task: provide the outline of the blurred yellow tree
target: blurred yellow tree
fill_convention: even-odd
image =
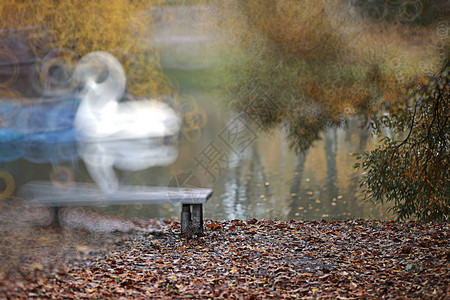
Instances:
[[[341,125],[348,117],[359,116],[367,119],[376,119],[388,101],[398,102],[398,96],[406,91],[402,86],[406,78],[409,83],[421,77],[416,53],[407,53],[404,64],[399,68],[391,63],[406,47],[399,50],[398,36],[411,34],[418,29],[406,26],[393,28],[388,28],[382,24],[371,24],[353,15],[351,8],[345,5],[343,1],[334,0],[301,1],[297,0],[232,0],[228,1],[211,1],[217,6],[217,13],[214,18],[221,33],[226,39],[227,43],[224,49],[235,54],[236,60],[231,65],[230,88],[234,100],[234,107],[259,123],[264,131],[280,125],[286,129],[292,148],[305,151],[326,127]]]
[[[80,57],[91,51],[109,51],[120,60],[127,74],[128,85],[127,90],[136,96],[156,96],[170,93],[171,89],[167,79],[160,70],[158,54],[149,42],[153,33],[152,6],[156,1],[144,1],[122,0],[113,1],[99,0],[93,1],[71,0],[66,1],[50,0],[28,1],[13,0],[0,2],[0,55],[6,56],[10,59],[16,55],[17,47],[11,50],[10,43],[24,38],[38,62],[50,51],[62,49],[68,50]]]

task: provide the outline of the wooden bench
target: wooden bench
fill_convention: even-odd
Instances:
[[[211,197],[213,193],[212,189],[204,188],[168,187],[127,186],[120,186],[119,190],[112,193],[104,193],[96,184],[88,183],[71,183],[64,186],[55,186],[52,182],[46,181],[32,181],[21,186],[18,192],[18,196],[21,201],[35,200],[51,208],[53,216],[53,225],[60,226],[58,208],[69,206],[98,206],[121,205],[150,204],[157,204],[170,203],[182,205],[181,218],[181,233],[184,235],[201,235],[203,232],[203,204]]]

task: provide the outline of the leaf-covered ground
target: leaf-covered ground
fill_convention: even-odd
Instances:
[[[191,239],[179,237],[179,221],[139,220],[123,221],[86,214],[74,214],[64,229],[41,229],[35,226],[17,225],[17,218],[3,219],[0,225],[0,237],[2,241],[0,248],[0,298],[183,298],[251,299],[306,298],[429,298],[444,299],[450,297],[450,277],[448,239],[449,223],[437,224],[410,222],[404,223],[356,220],[342,221],[304,221],[236,220],[223,222],[205,221],[205,236]]]

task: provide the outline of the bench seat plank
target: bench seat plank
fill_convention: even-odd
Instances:
[[[203,204],[213,195],[213,190],[206,188],[164,187],[135,186],[127,185],[120,186],[118,190],[111,193],[106,193],[99,188],[96,184],[88,183],[71,183],[65,186],[55,186],[52,182],[46,181],[33,181],[22,185],[18,192],[18,198],[24,202],[32,200],[48,206],[52,209],[53,218],[52,225],[60,227],[59,214],[59,207],[66,206],[99,206],[120,205],[178,203],[182,204],[181,223],[181,233],[188,236],[193,234],[198,236],[203,234]]]
[[[164,187],[134,186],[128,185],[120,186],[118,190],[111,193],[104,193],[96,184],[88,183],[74,183],[69,186],[62,188],[54,186],[50,181],[34,181],[25,184],[20,188],[18,193],[19,199],[23,200],[32,199],[51,207],[72,206],[98,206],[121,205],[146,204],[180,203],[181,204],[204,204],[212,195],[212,189],[204,188]]]

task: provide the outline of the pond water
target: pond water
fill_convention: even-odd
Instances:
[[[116,170],[120,183],[126,185],[140,185],[163,186],[172,185],[175,176],[186,185],[209,187],[214,188],[214,195],[205,206],[205,217],[213,219],[245,219],[249,218],[284,219],[298,218],[307,219],[323,219],[371,218],[384,219],[392,217],[385,208],[361,201],[358,188],[358,174],[352,167],[356,160],[350,154],[372,146],[376,141],[355,121],[346,128],[331,129],[304,154],[298,155],[290,150],[281,130],[275,130],[268,134],[260,132],[254,124],[246,124],[237,116],[225,109],[221,101],[210,101],[217,98],[219,94],[213,91],[191,90],[183,94],[179,98],[196,99],[199,111],[203,110],[207,120],[206,124],[194,138],[181,135],[179,142],[179,154],[175,162],[169,166],[149,168],[145,170],[133,172]],[[9,172],[14,179],[16,188],[27,182],[34,180],[49,180],[55,173],[51,163],[33,163],[25,159],[19,159],[14,161],[1,163],[0,168]],[[97,208],[97,211],[130,217],[146,217],[179,218],[179,206],[168,204],[160,206],[146,206],[138,205]],[[79,182],[93,182],[83,162],[77,159],[76,161],[64,162],[58,165],[71,170],[74,176],[73,180]],[[6,188],[5,183],[0,181],[2,191]],[[245,130],[236,130],[238,126],[244,126]],[[203,167],[210,161],[209,167]],[[68,178],[59,178],[63,181]]]
[[[310,219],[332,219],[367,218],[388,219],[393,217],[384,206],[363,202],[359,193],[358,172],[351,168],[356,161],[351,154],[373,147],[376,141],[356,120],[350,122],[348,127],[331,129],[304,154],[297,154],[289,149],[288,144],[282,131],[277,129],[267,134],[260,131],[256,125],[242,120],[223,106],[221,101],[210,101],[218,97],[218,93],[192,90],[188,94],[197,100],[198,105],[205,110],[208,120],[201,132],[201,137],[194,141],[182,138],[180,142],[180,155],[177,161],[165,170],[165,179],[168,183],[174,175],[183,180],[191,181],[193,185],[213,187],[215,196],[205,205],[205,217],[215,219],[244,219],[253,218],[280,219],[284,220],[293,218]],[[170,216],[178,216],[178,207],[173,213],[170,209]],[[209,168],[205,168],[202,162],[211,161]]]
[[[219,68],[208,60],[206,50],[211,38],[193,27],[187,16],[182,17],[183,22],[159,25],[159,33],[153,42],[160,44],[162,64],[165,74],[180,87],[178,99],[185,123],[178,141],[178,156],[171,165],[152,167],[137,171],[115,170],[119,184],[126,185],[170,186],[179,185],[213,187],[214,195],[204,207],[204,217],[217,220],[258,218],[287,220],[292,218],[305,219],[337,219],[362,218],[391,219],[392,215],[386,207],[363,202],[359,193],[358,173],[352,167],[356,160],[350,154],[372,148],[377,141],[355,120],[351,120],[347,127],[329,129],[306,153],[298,154],[291,151],[281,129],[276,129],[267,134],[260,131],[257,125],[232,112],[228,107],[229,100],[221,85]],[[60,182],[94,182],[83,160],[79,158],[75,144],[67,143],[63,149],[67,157],[55,162],[53,149],[33,149],[29,146],[26,151],[29,157],[18,155],[18,159],[2,159],[0,166],[3,175],[0,179],[0,191],[13,188],[16,192],[24,183],[37,180]],[[106,214],[128,217],[179,219],[180,209],[178,205],[166,204],[150,206],[129,205],[93,208],[84,208]],[[45,159],[29,159],[34,153],[45,154]],[[174,8],[173,15],[183,14],[187,8]],[[1,145],[5,151],[6,144]]]

